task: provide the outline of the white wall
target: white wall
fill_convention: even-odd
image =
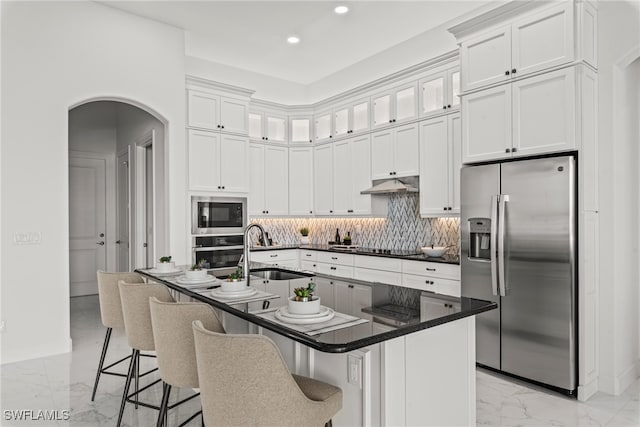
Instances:
[[[110,102],[95,102],[75,108],[69,112],[69,150],[116,155],[116,107],[114,103]]]
[[[186,221],[184,164],[185,154],[184,131],[184,44],[182,32],[174,28],[143,19],[91,2],[2,2],[2,75],[1,184],[2,226],[1,317],[6,323],[6,331],[2,333],[0,360],[4,363],[70,351],[69,301],[68,216],[68,112],[71,107],[95,98],[116,98],[129,99],[147,106],[168,122],[169,198],[173,252],[179,262],[185,262],[187,253],[183,225]],[[14,245],[12,238],[15,232],[41,231],[43,240],[37,245]]]
[[[632,83],[634,79],[626,78],[635,70],[625,69],[631,56],[640,55],[640,11],[628,2],[618,1],[599,2],[598,56],[599,68],[599,136],[600,252],[600,369],[599,390],[614,394],[620,394],[637,375],[638,347],[638,256],[636,240],[638,236],[638,143],[637,136],[633,137],[628,119],[637,124],[638,110],[630,113],[627,83]],[[629,119],[627,114],[635,114],[635,119]]]

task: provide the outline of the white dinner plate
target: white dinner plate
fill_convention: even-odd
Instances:
[[[323,317],[327,315],[332,310],[328,307],[322,306],[321,305],[318,313],[303,314],[290,313],[287,306],[283,306],[278,309],[281,316],[289,318],[301,319],[312,318]]]
[[[208,275],[208,277],[201,279],[190,279],[185,276],[180,276],[182,277],[177,278],[176,282],[182,285],[199,285],[216,282],[218,279],[212,276]]]
[[[248,297],[253,295],[257,293],[257,289],[252,287],[247,287],[249,289],[236,292],[226,292],[219,288],[211,290],[210,294],[216,298],[228,299],[237,298]]]
[[[325,322],[330,320],[334,317],[335,313],[333,310],[329,308],[327,313],[323,316],[317,317],[307,318],[309,317],[301,318],[288,317],[281,314],[283,308],[287,307],[281,307],[274,312],[275,318],[281,321],[286,323],[297,324],[312,324]]]
[[[150,273],[160,275],[173,275],[178,273],[182,273],[185,271],[182,269],[178,268],[171,270],[159,270],[155,268],[152,268],[147,271]]]

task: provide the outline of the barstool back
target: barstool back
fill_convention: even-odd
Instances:
[[[159,284],[133,284],[120,281],[119,285],[125,329],[129,346],[136,350],[149,351],[155,350],[151,320],[149,301],[149,297],[156,297],[159,301],[173,302],[174,300],[166,286]]]
[[[142,276],[137,273],[129,272],[107,272],[98,270],[97,275],[99,298],[101,317],[103,325],[108,328],[124,328],[124,323],[118,281],[123,280],[129,283],[144,283]]]

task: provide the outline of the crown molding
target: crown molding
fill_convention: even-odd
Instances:
[[[218,91],[223,91],[226,93],[234,94],[243,97],[250,97],[256,92],[253,90],[224,83],[214,81],[187,74],[185,80],[187,88],[196,88],[213,90]]]

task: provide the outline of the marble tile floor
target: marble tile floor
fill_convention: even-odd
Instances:
[[[0,365],[0,383],[1,401],[0,426],[114,426],[117,419],[122,390],[123,378],[103,375],[94,403],[90,399],[98,357],[104,337],[104,328],[101,324],[97,296],[71,298],[71,331],[73,342],[73,353],[9,364]],[[579,402],[542,389],[483,370],[477,370],[477,425],[487,426],[640,426],[640,381],[636,381],[620,396],[598,394],[586,402]],[[7,419],[5,410],[70,410],[70,419],[58,421],[14,421]],[[131,427],[154,426],[158,412],[142,407],[135,411],[132,404],[128,404],[124,413],[123,426]],[[198,398],[171,411],[169,415],[169,425],[177,425],[200,408]],[[110,361],[130,351],[123,333],[114,331],[108,357]],[[143,394],[143,401],[160,402],[162,386],[156,385]],[[154,373],[141,380],[141,386],[159,377]],[[177,398],[187,396],[190,391],[180,390]],[[144,367],[156,363],[143,357]],[[198,419],[191,422],[190,426],[201,425]],[[124,363],[120,372],[127,372]]]

